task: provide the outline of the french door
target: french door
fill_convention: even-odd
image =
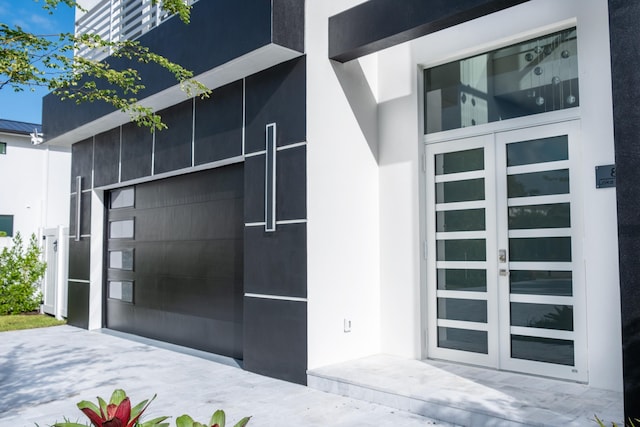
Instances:
[[[582,271],[580,182],[578,168],[578,122],[574,121],[427,144],[427,218],[428,356],[508,370],[581,381],[587,381],[586,358],[586,328]]]

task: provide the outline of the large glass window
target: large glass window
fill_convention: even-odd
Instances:
[[[13,215],[0,215],[0,237],[13,237]]]
[[[438,132],[518,117],[579,106],[577,46],[575,28],[565,30],[479,55],[424,70],[425,92],[425,133]]]

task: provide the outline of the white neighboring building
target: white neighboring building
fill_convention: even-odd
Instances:
[[[0,119],[0,182],[5,183],[0,188],[0,231],[6,232],[6,237],[0,237],[0,248],[11,245],[12,238],[19,231],[26,244],[32,233],[44,239],[43,248],[48,267],[43,287],[44,311],[59,317],[66,316],[66,303],[65,286],[57,287],[57,283],[66,284],[66,270],[67,258],[65,234],[68,234],[69,212],[69,204],[67,194],[70,184],[71,150],[66,147],[51,147],[47,145],[33,145],[31,135],[35,132],[41,133],[41,126],[37,124]]]

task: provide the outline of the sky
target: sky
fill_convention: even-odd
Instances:
[[[42,8],[45,0],[0,0],[0,22],[12,26],[19,25],[24,30],[36,34],[54,34],[64,32],[74,32],[74,10],[64,5],[60,5],[51,15]],[[6,119],[41,124],[42,98],[49,90],[38,88],[32,93],[28,88],[21,92],[14,92],[12,88],[4,87],[0,92],[0,119]]]

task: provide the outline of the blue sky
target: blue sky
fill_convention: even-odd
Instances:
[[[64,32],[73,32],[74,22],[74,10],[64,5],[60,5],[51,16],[42,7],[44,0],[0,0],[0,22],[13,26],[18,25],[27,31],[37,34],[54,34]],[[28,88],[21,92],[15,92],[10,88],[6,87],[0,90],[0,118],[41,124],[42,97],[49,92],[45,89],[38,88],[32,93]]]

